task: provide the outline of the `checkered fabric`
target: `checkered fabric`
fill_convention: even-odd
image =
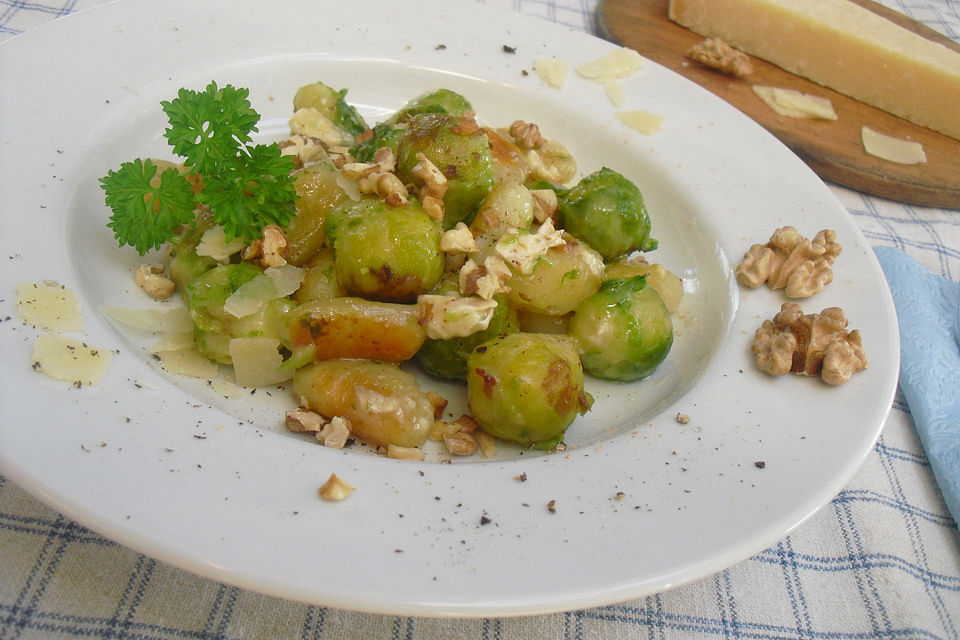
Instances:
[[[508,619],[454,620],[368,615],[285,601],[198,578],[108,541],[40,504],[0,476],[0,640],[45,638],[228,639],[240,638],[365,639],[619,639],[730,638],[787,639],[960,638],[960,535],[941,498],[903,397],[898,395],[878,443],[855,478],[816,516],[772,547],[725,571],[670,591],[617,605],[552,615]],[[832,187],[873,246],[896,246],[920,260],[927,268],[952,280],[960,279],[960,213],[903,205]],[[59,17],[98,4],[99,0],[0,0],[0,41]],[[586,32],[595,32],[597,0],[488,0],[488,4],[536,15]],[[923,21],[955,39],[960,39],[960,3],[955,0],[885,0],[885,4]]]

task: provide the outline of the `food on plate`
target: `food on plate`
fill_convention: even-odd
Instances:
[[[748,55],[732,47],[722,40],[715,38],[707,38],[691,48],[685,53],[689,58],[706,66],[728,74],[743,78],[749,75],[754,71]]]
[[[51,331],[78,331],[83,329],[83,323],[80,304],[76,293],[62,285],[53,281],[19,283],[15,307],[17,314],[26,322],[34,326]]]
[[[669,312],[656,289],[647,285],[647,275],[641,275],[623,279],[612,278],[604,281],[597,292],[576,308],[570,322],[569,334],[575,338],[580,347],[583,367],[590,374],[602,378],[624,381],[631,381],[647,376],[665,359],[673,343],[673,330]]]
[[[110,351],[91,346],[79,340],[68,338],[56,333],[43,333],[38,337],[33,346],[31,359],[33,369],[41,372],[55,379],[69,382],[78,387],[98,384],[108,369],[113,355]]]
[[[616,113],[617,118],[626,125],[646,135],[651,135],[658,132],[661,128],[665,119],[662,115],[644,110],[631,110],[627,111],[620,111]]]
[[[371,128],[340,92],[319,81],[297,90],[288,138],[272,145],[251,145],[258,116],[249,105],[247,90],[211,83],[202,93],[183,89],[174,100],[162,103],[171,123],[165,134],[182,162],[140,159],[126,163],[100,180],[113,213],[109,224],[121,245],[131,245],[142,255],[161,247],[165,250],[136,271],[144,294],[162,301],[175,289],[187,310],[109,311],[125,324],[166,332],[152,348],[166,370],[190,376],[216,378],[218,364],[232,366],[236,384],[251,388],[288,382],[297,404],[284,418],[289,430],[314,434],[326,447],[341,448],[356,438],[392,458],[423,461],[425,441],[439,442],[451,457],[496,451],[495,438],[548,450],[559,445],[568,426],[593,403],[584,386],[584,369],[599,377],[626,381],[648,376],[668,354],[673,339],[669,314],[677,310],[682,293],[680,278],[640,255],[657,247],[641,191],[622,174],[605,167],[577,181],[577,162],[563,145],[545,137],[536,124],[518,119],[505,128],[481,127],[467,98],[445,88],[423,93]],[[470,413],[452,421],[442,419],[448,400],[422,388],[410,366],[463,385]],[[631,57],[622,65],[612,64],[610,78],[634,68]],[[199,126],[194,111],[208,122]]]
[[[917,164],[926,162],[926,156],[923,147],[920,143],[882,134],[864,126],[861,130],[861,138],[864,149],[867,153],[888,161],[904,164]]]
[[[796,90],[759,85],[753,85],[752,90],[763,102],[777,113],[788,117],[814,119],[837,120],[837,115],[830,100],[826,98],[803,93]]]
[[[565,83],[567,73],[569,69],[569,63],[562,59],[553,57],[541,56],[534,60],[533,67],[535,71],[545,83],[552,87],[561,88]]]
[[[766,284],[773,290],[784,289],[788,298],[806,298],[818,293],[833,280],[832,264],[843,248],[836,240],[836,232],[826,229],[819,231],[812,241],[800,235],[794,227],[786,226],[776,230],[766,244],[753,244],[736,268],[736,278],[741,285],[755,288]]]
[[[468,407],[482,430],[501,439],[548,449],[560,442],[566,429],[578,415],[586,412],[592,403],[583,386],[583,371],[574,341],[570,337],[544,334],[516,333],[495,338],[475,348],[468,359],[467,385]]]
[[[670,0],[669,18],[704,37],[719,38],[740,50],[773,63],[791,72],[915,123],[960,139],[960,68],[960,54],[904,28],[849,0]]]
[[[756,331],[752,348],[757,366],[763,371],[776,377],[788,373],[821,377],[825,383],[836,386],[847,382],[853,374],[866,368],[868,364],[858,330],[847,331],[848,321],[842,309],[835,307],[826,308],[819,313],[805,315],[798,303],[786,302],[772,320],[765,320]]]
[[[322,499],[330,501],[340,501],[349,497],[355,489],[355,487],[332,472],[327,481],[318,489],[318,494]]]

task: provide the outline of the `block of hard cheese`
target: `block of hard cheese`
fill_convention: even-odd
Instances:
[[[960,54],[905,29],[866,9],[846,0],[669,0],[669,18],[704,37],[719,38],[739,49],[822,85],[913,122],[960,139]]]

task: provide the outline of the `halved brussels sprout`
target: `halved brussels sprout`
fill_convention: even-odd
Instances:
[[[449,114],[455,116],[460,116],[473,109],[470,102],[463,96],[451,90],[441,88],[423,94],[409,101],[403,108],[388,119],[387,124],[396,124],[410,119],[416,116],[431,113]]]

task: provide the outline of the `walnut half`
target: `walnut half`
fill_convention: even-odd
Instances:
[[[784,289],[788,298],[805,298],[819,292],[833,280],[832,264],[843,248],[836,241],[836,231],[822,229],[811,241],[799,234],[795,228],[787,226],[776,230],[766,245],[754,244],[748,251],[736,269],[736,278],[741,285],[756,288],[766,283],[773,289]]]
[[[819,375],[828,385],[840,385],[849,380],[852,374],[868,367],[859,331],[846,331],[848,322],[843,311],[836,307],[825,308],[820,314],[805,314],[797,303],[789,302],[783,304],[779,313],[771,320],[765,320],[755,334],[752,350],[759,368],[769,374],[777,376],[792,373],[804,375]]]

